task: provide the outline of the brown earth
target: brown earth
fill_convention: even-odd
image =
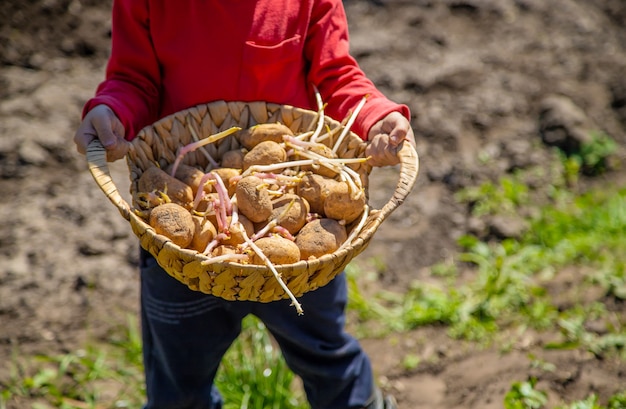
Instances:
[[[411,106],[421,162],[420,180],[407,200],[383,225],[358,262],[380,257],[386,270],[375,280],[364,281],[365,292],[383,287],[400,292],[414,280],[429,280],[427,267],[455,256],[456,240],[462,233],[503,231],[495,220],[476,221],[452,196],[460,189],[517,169],[549,163],[549,145],[574,146],[592,130],[603,130],[622,146],[626,140],[626,3],[622,0],[401,0],[353,1],[345,1],[351,27],[352,50],[364,69],[388,96]],[[0,387],[8,380],[12,356],[73,351],[87,340],[102,339],[137,309],[136,241],[127,223],[102,194],[86,169],[84,158],[75,152],[72,140],[82,106],[102,78],[110,40],[110,1],[48,0],[6,0],[0,10],[0,314]],[[603,401],[626,385],[626,363],[617,360],[599,359],[582,350],[550,351],[543,349],[544,334],[525,333],[505,354],[496,346],[484,350],[449,338],[446,329],[434,326],[380,339],[363,339],[383,387],[394,392],[402,409],[499,408],[512,382],[525,380],[535,373],[528,356],[535,356],[555,365],[556,371],[540,376],[541,388],[549,393],[551,406],[597,394]],[[376,171],[369,194],[374,205],[386,202],[393,191],[398,170],[392,168]],[[583,275],[568,270],[558,275],[550,290],[557,294],[576,286]],[[123,161],[110,165],[119,189],[126,193],[128,176]],[[624,186],[626,169],[617,166],[601,179],[609,186]],[[405,355],[417,356],[421,363],[413,370],[402,369]],[[9,407],[26,409],[26,403]]]

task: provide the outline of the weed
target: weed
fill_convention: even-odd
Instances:
[[[142,373],[139,359],[130,360],[129,352],[137,349],[136,340],[132,334],[136,334],[135,322],[129,319],[128,327],[122,330],[111,344],[93,344],[71,353],[50,356],[40,355],[26,359],[18,357],[17,350],[11,364],[13,374],[0,399],[0,407],[13,399],[24,398],[34,401],[40,408],[56,407],[66,409],[77,409],[101,407],[139,407],[143,400]]]
[[[145,399],[140,332],[135,319],[129,318],[126,328],[112,336],[108,343],[95,343],[72,353],[50,356],[42,355],[25,360],[15,356],[12,363],[12,375],[9,383],[4,386],[0,395],[0,409],[6,409],[13,399],[27,399],[33,402],[34,409],[54,407],[65,409],[141,407]],[[305,409],[306,405],[302,389],[295,385],[295,375],[289,370],[263,325],[253,317],[245,318],[243,332],[227,353],[217,374],[216,385],[225,397],[225,409],[258,408]]]
[[[307,408],[302,389],[294,387],[295,376],[288,368],[278,348],[272,341],[264,325],[256,317],[250,316],[244,319],[244,330],[228,351],[218,372],[215,383],[225,399],[224,409],[238,409],[242,408],[255,409],[302,409]]]
[[[579,153],[574,156],[580,161],[582,170],[585,174],[592,175],[597,175],[607,171],[607,158],[616,152],[617,148],[616,142],[608,135],[601,131],[595,131],[591,133],[591,141],[582,145]]]
[[[528,381],[522,382],[517,382],[513,383],[510,390],[506,394],[504,400],[504,405],[505,409],[541,409],[547,402],[547,395],[545,392],[535,389],[536,379],[533,378]]]

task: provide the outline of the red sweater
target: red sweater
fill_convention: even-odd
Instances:
[[[349,52],[348,30],[345,12],[341,0],[207,0],[203,1],[145,0],[115,0],[113,4],[112,25],[112,47],[105,80],[99,85],[95,97],[86,103],[83,115],[96,105],[105,104],[112,108],[125,126],[127,139],[132,139],[141,128],[168,114],[199,104],[217,100],[236,101],[264,101],[318,110],[311,83],[317,86],[326,104],[325,114],[340,121],[357,106],[364,95],[370,95],[351,130],[365,138],[372,125],[390,112],[399,111],[408,118],[410,114],[407,106],[393,103],[384,96],[365,75]]]

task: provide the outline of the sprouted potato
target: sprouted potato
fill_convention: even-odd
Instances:
[[[256,176],[253,175],[244,177],[237,183],[236,190],[237,204],[241,213],[245,215],[248,219],[254,223],[265,222],[270,217],[272,210],[271,198],[267,190],[263,186],[266,182]]]
[[[193,195],[196,195],[203,176],[204,176],[204,172],[198,168],[180,163],[177,168],[174,177],[187,185],[191,187]],[[173,165],[170,165],[163,170],[169,175],[170,175],[173,169]],[[208,193],[212,190],[210,184],[206,184],[203,189]]]
[[[303,227],[306,222],[307,216],[309,213],[309,204],[305,199],[295,194],[287,193],[272,201],[273,208],[270,219],[276,219],[277,224],[285,228],[290,234],[294,235]]]
[[[244,171],[252,166],[259,165],[268,165],[285,162],[287,158],[287,155],[285,150],[279,143],[267,140],[259,143],[250,150],[243,158],[243,169]]]
[[[215,238],[217,234],[217,230],[212,222],[206,218],[194,215],[192,217],[195,227],[194,235],[190,244],[188,248],[195,250],[199,252],[203,252],[206,248],[209,243]]]
[[[191,243],[193,239],[195,230],[195,225],[190,212],[183,207],[175,203],[165,203],[154,208],[150,211],[149,222],[150,226],[154,228],[156,233],[166,236],[175,244],[183,248],[187,248]]]
[[[246,149],[236,149],[225,152],[221,159],[221,167],[226,168],[239,169],[243,169],[243,158],[246,152]]]
[[[178,204],[189,210],[192,206],[194,197],[192,188],[183,182],[171,176],[163,170],[156,166],[151,166],[142,173],[138,180],[138,191],[142,193],[162,192],[168,197],[170,201]]]
[[[330,192],[329,185],[336,183],[340,183],[332,179],[327,178],[318,174],[307,174],[301,178],[301,181],[298,185],[296,190],[297,194],[305,199],[309,203],[311,212],[323,215],[324,211],[324,203]]]
[[[259,239],[255,241],[256,245],[269,260],[275,265],[288,264],[294,263],[300,260],[300,251],[297,245],[292,241],[277,235],[271,235]],[[258,254],[254,253],[251,258],[251,263],[261,265],[265,264],[264,260]]]
[[[301,255],[301,259],[306,260],[313,258],[318,258],[326,254],[330,254],[336,250],[344,243],[347,238],[347,234],[345,226],[341,225],[337,220],[326,218],[316,219],[309,222],[300,230],[295,239],[295,243],[300,250]]]
[[[264,123],[262,124],[255,125],[247,129],[240,131],[239,140],[244,147],[249,150],[263,141],[273,141],[279,143],[283,141],[284,135],[294,136],[293,131],[285,125],[280,123]]]
[[[348,224],[357,219],[363,212],[366,201],[366,197],[363,191],[354,191],[347,183],[340,182],[330,185],[328,194],[324,203],[324,215],[329,218],[339,220]]]

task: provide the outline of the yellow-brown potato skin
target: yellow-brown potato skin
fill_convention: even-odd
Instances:
[[[228,192],[229,196],[231,196],[235,193],[235,189],[236,183],[231,183],[232,178],[239,176],[241,173],[241,169],[233,168],[228,168],[225,167],[216,169],[210,171],[217,175],[221,178]]]
[[[239,137],[239,141],[246,149],[250,150],[262,141],[273,141],[279,143],[283,141],[283,136],[286,135],[294,136],[293,131],[285,125],[280,123],[263,123],[251,127],[240,132]]]
[[[173,203],[166,203],[156,207],[151,210],[149,220],[150,226],[154,228],[156,233],[166,236],[175,244],[183,248],[187,248],[192,242],[195,230],[195,225],[192,217],[189,211],[180,205]]]
[[[175,178],[181,181],[187,185],[191,187],[194,197],[198,190],[202,178],[204,177],[205,173],[201,170],[192,166],[187,165],[182,163],[178,165],[176,173]],[[203,190],[208,193],[212,190],[212,186],[209,184],[205,184]],[[165,173],[170,174],[173,167],[173,164],[165,168]]]
[[[261,238],[255,241],[256,245],[263,253],[274,265],[291,264],[300,260],[300,251],[297,245],[292,241],[279,236],[270,236]],[[265,264],[261,257],[260,257],[255,252],[250,261],[254,264],[262,265]]]
[[[266,221],[270,217],[272,210],[272,205],[270,196],[267,189],[260,187],[265,181],[255,176],[246,176],[237,183],[236,188],[237,205],[241,214],[245,215],[248,219],[254,223],[258,223]]]
[[[246,151],[243,149],[236,149],[234,150],[228,151],[223,154],[221,160],[221,167],[225,168],[242,169],[243,167],[243,158]]]
[[[272,201],[273,209],[269,220],[277,219],[278,224],[286,229],[290,234],[294,235],[304,226],[309,210],[309,204],[305,199],[295,194],[286,194]]]
[[[273,141],[263,141],[258,144],[247,153],[246,154],[243,159],[243,171],[247,170],[249,167],[257,165],[268,165],[280,163],[286,161],[287,157],[286,151],[280,144]]]
[[[352,192],[347,184],[343,182],[338,182],[331,187],[328,195],[324,203],[324,213],[326,217],[338,220],[344,220],[346,224],[348,224],[355,220],[363,213],[366,202],[366,196],[362,191],[360,196],[356,197],[356,192]]]
[[[222,244],[222,245],[217,246],[211,253],[211,255],[216,257],[218,256],[227,255],[238,254],[237,249],[236,247],[229,245]]]
[[[239,213],[238,218],[239,224],[231,225],[232,216],[228,216],[227,221],[229,228],[230,237],[221,241],[223,244],[235,246],[246,242],[241,229],[242,226],[248,238],[254,235],[254,224],[245,216]]]
[[[337,176],[337,172],[325,166],[321,165],[311,166],[313,165],[306,165],[301,168],[305,171],[310,171],[316,174],[318,174],[327,178],[333,178]],[[337,158],[337,156],[330,147],[321,144],[317,144],[309,149],[309,151],[317,154],[324,157],[329,158]]]
[[[318,174],[308,174],[303,176],[296,190],[297,194],[305,199],[309,203],[311,212],[324,216],[324,203],[330,191],[329,186],[335,183],[340,183],[334,180],[324,177]]]
[[[208,219],[201,217],[192,215],[193,223],[194,221],[195,229],[194,234],[189,248],[195,250],[199,252],[204,252],[210,242],[214,239],[217,234],[217,231],[214,225]]]
[[[180,205],[188,209],[192,206],[194,197],[192,188],[183,182],[171,176],[157,166],[151,166],[142,173],[137,182],[138,192],[150,193],[156,191],[163,192],[169,197],[171,201]]]
[[[300,250],[301,260],[306,260],[312,258],[318,258],[326,254],[330,254],[336,250],[344,243],[347,238],[347,233],[345,227],[335,220],[326,218],[312,220],[302,228],[296,237],[295,243]]]

